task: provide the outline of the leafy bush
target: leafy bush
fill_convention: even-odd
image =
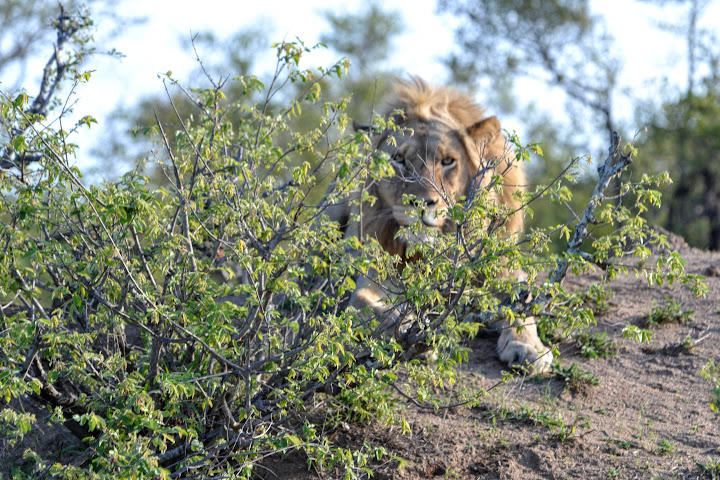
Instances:
[[[576,341],[577,344],[580,349],[580,354],[587,358],[598,358],[602,356],[606,356],[615,355],[617,351],[617,346],[613,341],[607,339],[607,333],[604,331],[602,332],[592,334],[587,332],[584,332],[577,336]]]
[[[568,367],[565,368],[558,362],[553,368],[558,377],[565,381],[571,389],[578,390],[581,385],[587,385],[598,386],[600,383],[598,378],[591,372],[581,370],[577,364],[573,363]]]
[[[662,179],[629,180],[620,186],[621,203],[606,200],[604,190],[631,163],[633,152],[620,153],[616,141],[600,170],[597,188],[577,221],[530,233],[527,239],[497,236],[509,211],[491,202],[491,188],[477,190],[448,209],[459,230],[418,248],[424,259],[397,270],[398,259],[387,255],[376,243],[345,239],[323,213],[329,204],[346,199],[349,192],[393,172],[386,156],[372,152],[367,134],[347,132],[346,98],[330,101],[322,98],[322,83],[343,75],[346,61],[325,69],[300,69],[300,59],[311,50],[299,41],[276,44],[277,70],[269,84],[251,76],[237,78],[244,96],[227,100],[223,80],[203,89],[184,90],[198,110],[191,118],[179,117],[173,133],[160,124],[149,132],[163,149],[153,162],[167,182],[158,186],[138,168],[114,182],[85,186],[81,172],[72,165],[74,149],[60,123],[31,107],[29,95],[3,96],[0,110],[6,138],[0,187],[0,296],[2,300],[0,374],[2,456],[12,459],[24,454],[31,475],[53,475],[59,478],[154,478],[227,476],[247,479],[264,457],[296,449],[304,450],[317,469],[337,468],[350,478],[366,470],[368,459],[384,453],[369,445],[355,452],[334,445],[313,420],[321,411],[324,418],[391,421],[399,365],[424,401],[433,386],[453,385],[456,366],[468,357],[460,340],[498,316],[536,315],[548,329],[572,332],[595,321],[589,309],[575,309],[577,295],[561,286],[567,270],[584,271],[603,265],[609,278],[629,268],[613,261],[629,253],[641,259],[650,256],[649,243],[663,243],[665,239],[647,228],[640,214],[658,198],[650,187]],[[343,306],[356,277],[371,270],[397,278],[396,329],[385,319],[363,317]],[[71,434],[76,443],[58,456],[22,440],[38,429],[42,418],[25,408],[28,397],[48,410],[51,424]],[[653,283],[681,280],[702,292],[698,278],[683,274],[683,261],[672,252],[639,269]],[[537,196],[570,193],[558,181],[525,195],[526,209]],[[568,251],[554,258],[545,252],[553,234],[569,239]],[[412,358],[431,347],[439,352],[438,364],[427,365]],[[601,222],[616,230],[593,239],[588,226]],[[501,273],[522,268],[529,274],[525,283]],[[306,125],[302,109],[314,109],[320,119]],[[527,149],[513,136],[519,162],[527,158]],[[592,237],[591,253],[580,248]],[[42,90],[32,104],[46,100]],[[92,125],[86,116],[77,127]],[[168,75],[167,84],[180,86]]]
[[[717,480],[720,476],[720,460],[713,459],[712,457],[708,457],[705,462],[695,462],[701,472],[703,472],[705,478],[708,478],[712,480]]]
[[[714,359],[711,357],[701,371],[701,375],[715,384],[709,400],[709,406],[711,410],[717,413],[720,413],[720,364],[716,363]]]
[[[649,313],[646,314],[645,320],[646,326],[653,326],[670,323],[680,324],[684,324],[692,321],[695,312],[688,310],[684,310],[681,302],[673,300],[666,296],[666,303],[662,305],[655,304]]]

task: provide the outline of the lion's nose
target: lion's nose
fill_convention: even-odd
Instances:
[[[428,198],[422,199],[422,204],[419,206],[422,212],[421,219],[424,225],[430,227],[439,227],[439,221],[436,214],[436,208],[438,201],[434,199]]]
[[[437,200],[428,198],[421,198],[417,199],[413,202],[416,207],[433,207],[437,204]]]

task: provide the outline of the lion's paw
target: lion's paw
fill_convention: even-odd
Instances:
[[[506,338],[501,337],[498,346],[498,352],[500,360],[505,362],[512,368],[527,368],[531,374],[543,373],[547,373],[551,371],[551,365],[554,357],[551,350],[542,344],[538,339],[534,341],[517,337],[509,334]]]

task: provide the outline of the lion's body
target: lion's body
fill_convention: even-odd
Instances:
[[[489,189],[496,196],[493,200],[506,205],[516,212],[509,216],[504,226],[504,235],[512,235],[522,230],[523,220],[519,211],[520,201],[512,193],[524,186],[525,180],[521,167],[512,163],[497,117],[486,118],[482,109],[467,95],[447,87],[432,87],[417,78],[408,82],[400,81],[396,84],[393,98],[386,111],[387,117],[400,110],[404,113],[393,118],[399,129],[387,129],[373,137],[373,147],[390,155],[397,175],[367,184],[368,193],[377,199],[372,203],[346,202],[332,207],[328,212],[331,219],[337,221],[346,236],[355,236],[361,239],[374,238],[387,251],[405,260],[408,243],[426,239],[406,236],[400,229],[419,219],[427,226],[447,233],[455,230],[455,225],[443,213],[449,205],[468,195],[475,181],[475,188],[486,188],[494,174],[502,177],[502,189]],[[501,359],[510,363],[535,362],[540,370],[545,370],[552,356],[540,342],[533,322],[527,322],[519,334],[514,327],[503,329],[498,348]],[[379,313],[388,309],[385,302],[386,290],[373,279],[364,277],[359,280],[350,304],[360,309],[368,307]]]

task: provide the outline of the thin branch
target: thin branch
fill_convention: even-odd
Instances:
[[[598,166],[599,177],[592,194],[575,228],[575,233],[569,242],[566,253],[549,276],[548,282],[554,284],[562,284],[572,259],[579,257],[586,261],[593,260],[591,256],[580,249],[589,235],[588,225],[597,223],[595,216],[595,211],[606,197],[605,192],[613,178],[628,167],[632,162],[632,157],[628,155],[621,155],[618,150],[620,142],[620,136],[617,132],[613,132],[613,136],[608,155],[604,163]],[[500,315],[503,307],[509,307],[519,313],[531,311],[535,305],[543,307],[551,300],[546,293],[539,294],[532,302],[526,302],[522,300],[530,292],[520,293],[519,300],[512,301],[508,298],[495,308],[479,313],[474,313],[466,317],[466,321],[478,322],[485,324],[490,324]]]

